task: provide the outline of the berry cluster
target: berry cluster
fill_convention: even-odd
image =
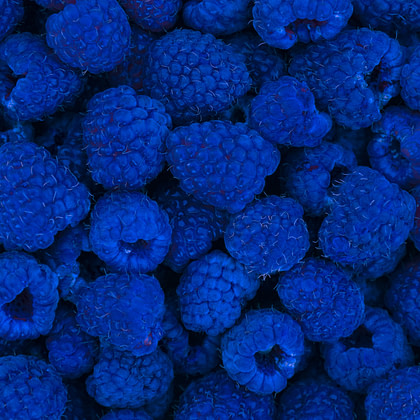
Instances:
[[[420,36],[420,2],[411,0],[0,0],[0,419],[50,420],[285,420],[420,419]]]

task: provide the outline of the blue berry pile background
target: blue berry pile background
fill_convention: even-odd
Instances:
[[[420,0],[0,0],[0,420],[420,420]]]

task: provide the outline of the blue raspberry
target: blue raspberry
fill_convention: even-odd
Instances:
[[[112,87],[118,87],[122,85],[127,85],[139,92],[143,90],[143,83],[145,66],[147,51],[152,42],[158,38],[156,34],[147,32],[135,26],[131,27],[130,48],[122,63],[116,66],[112,71],[107,73],[107,79]]]
[[[31,256],[21,252],[7,252],[0,254],[0,336],[9,340],[28,339],[33,339],[48,333],[52,327],[59,298],[57,289],[58,283],[58,278],[47,266],[40,264]]]
[[[264,41],[275,47],[283,49],[289,49],[298,41],[307,43],[334,38],[346,25],[352,14],[353,8],[350,0],[256,0],[252,11],[253,15],[253,24],[255,29]]]
[[[364,316],[364,297],[356,283],[342,270],[329,261],[313,258],[308,258],[280,276],[277,289],[281,302],[285,308],[299,323],[306,338],[313,341],[334,341],[340,338],[349,336],[362,323]]]
[[[67,393],[60,376],[52,366],[35,357],[19,355],[17,356],[0,357],[0,417],[4,419],[23,419],[28,420],[51,419],[60,419],[64,412],[67,399]]]
[[[200,201],[231,213],[237,213],[253,200],[255,195],[261,193],[264,187],[264,179],[275,171],[280,161],[280,154],[276,148],[264,139],[255,131],[250,129],[243,123],[234,124],[223,121],[212,121],[201,123],[194,123],[185,127],[178,127],[167,136],[167,159],[173,176],[180,180],[180,186],[186,193],[191,194]]]
[[[228,377],[224,371],[219,370],[191,382],[182,394],[174,416],[174,420],[188,420],[200,418],[213,419],[261,420],[273,420],[275,411],[274,400],[271,396],[258,396],[244,389]]]
[[[137,410],[125,409],[121,409],[117,410],[114,410],[108,413],[100,419],[103,420],[153,420],[145,411],[141,409]]]
[[[218,335],[234,325],[235,321],[240,317],[242,307],[254,297],[259,287],[259,282],[256,274],[249,274],[244,266],[223,252],[216,250],[189,264],[181,277],[177,292],[179,299],[181,316],[184,326],[191,331],[202,332],[212,336]]]
[[[365,167],[357,167],[353,172],[345,177],[343,182],[336,190],[330,212],[323,221],[319,233],[319,242],[325,256],[338,263],[356,268],[365,266],[385,259],[389,259],[406,240],[413,225],[416,206],[414,198],[395,184],[391,184],[384,176],[372,169]]]
[[[171,120],[164,107],[160,102],[143,95],[137,95],[134,89],[128,86],[119,86],[97,94],[88,102],[86,115],[83,121],[83,133],[88,159],[88,163],[94,180],[102,184],[105,188],[110,189],[117,187],[124,189],[138,189],[156,177],[163,168],[165,140],[172,125]]]
[[[87,391],[95,400],[105,407],[120,408],[140,408],[155,397],[163,398],[168,390],[173,379],[173,370],[172,363],[168,356],[157,348],[153,353],[139,357],[133,355],[127,352],[123,352],[109,346],[104,346],[101,350],[98,363],[95,365],[93,373],[86,379]]]
[[[279,50],[261,42],[261,38],[251,31],[244,31],[233,35],[225,39],[226,43],[233,48],[235,52],[245,55],[245,62],[252,80],[252,87],[258,91],[262,84],[266,82],[278,80],[282,76],[286,74],[286,59],[280,54]]]
[[[414,366],[397,370],[391,372],[386,379],[379,380],[370,387],[365,401],[366,419],[371,420],[406,419],[418,419],[420,411],[420,401],[418,396],[420,395],[420,366]]]
[[[14,119],[22,121],[41,119],[56,112],[60,106],[72,103],[77,94],[81,91],[82,83],[80,76],[59,60],[47,47],[42,37],[28,33],[12,34],[0,44],[0,61],[3,60],[8,65],[7,74],[8,81],[7,86],[0,88],[0,100],[8,116]]]
[[[420,262],[419,258],[415,258],[414,260],[402,265],[399,269],[388,276],[390,279],[390,285],[385,296],[385,304],[392,314],[395,320],[403,326],[408,334],[409,340],[413,345],[420,346],[420,269],[419,271]]]
[[[212,242],[223,236],[223,231],[227,221],[227,215],[224,213],[200,202],[193,197],[186,194],[179,188],[173,187],[158,194],[156,200],[163,210],[167,212],[172,230],[172,242],[164,263],[176,272],[182,272],[190,260],[199,258],[211,250]]]
[[[190,340],[193,336],[193,333],[186,331],[179,319],[180,317],[176,308],[167,307],[162,323],[162,327],[165,334],[161,342],[173,362],[175,373],[187,375],[207,374],[219,364],[219,358],[220,336],[215,337],[206,335],[199,336],[200,342],[196,344],[190,344]]]
[[[273,309],[261,309],[248,311],[242,320],[222,337],[222,355],[223,365],[231,379],[247,387],[250,391],[263,395],[280,392],[286,387],[288,379],[294,375],[299,361],[304,353],[304,337],[299,324],[288,315]]]
[[[78,312],[76,317],[81,329],[93,336],[98,336],[110,343],[120,350],[130,352],[138,356],[152,353],[156,349],[163,332],[160,324],[163,318],[165,310],[164,301],[164,294],[157,279],[149,275],[121,274],[109,274],[100,277],[93,282],[88,284],[80,290],[77,301]]]
[[[142,29],[154,32],[167,32],[175,26],[177,20],[177,16],[182,6],[182,0],[120,0],[119,2],[124,9],[128,16],[134,23],[142,28]]]
[[[47,42],[62,61],[70,66],[95,74],[109,71],[122,62],[129,48],[131,31],[126,14],[116,0],[79,0],[74,4],[67,4],[61,12],[51,15],[46,21]]]
[[[281,395],[280,404],[280,412],[276,420],[309,420],[318,419],[341,420],[352,420],[355,418],[353,413],[354,405],[347,393],[336,386],[332,383],[318,379],[309,378],[299,380],[290,385]]]
[[[288,198],[282,198],[272,195],[252,203],[241,212],[231,217],[230,221],[226,229],[224,238],[226,247],[231,256],[251,270],[259,274],[270,274],[279,271],[287,271],[302,259],[309,248],[309,234],[303,218],[303,209],[295,200]]]
[[[1,12],[0,19],[0,40],[13,31],[17,24],[22,20],[24,13],[24,7],[23,0],[0,0],[0,8]]]
[[[391,36],[396,32],[400,38],[400,33],[415,32],[420,31],[420,3],[416,0],[353,0],[354,12],[357,18],[362,25],[388,32]]]
[[[414,110],[420,111],[420,44],[412,52],[409,56],[407,61],[402,68],[400,81],[401,87],[401,96],[407,105],[409,107]]]
[[[347,390],[359,393],[366,392],[367,387],[393,369],[413,364],[414,358],[412,350],[408,343],[401,326],[392,320],[388,312],[380,308],[366,307],[364,320],[360,327],[348,338],[342,338],[336,342],[324,344],[322,351],[325,362],[324,366],[329,376],[341,386]]]
[[[188,0],[183,7],[183,18],[184,24],[194,29],[217,36],[222,35],[228,35],[242,30],[246,28],[250,19],[250,0],[235,0],[227,2],[220,0]]]
[[[145,71],[144,89],[147,94],[163,103],[175,124],[179,125],[210,118],[227,109],[240,97],[248,91],[251,85],[251,80],[245,64],[245,58],[242,54],[238,54],[230,47],[210,34],[202,34],[197,31],[182,29],[176,29],[153,42],[148,50],[148,58]]]
[[[332,124],[331,119],[328,114],[317,112],[314,97],[305,82],[300,82],[291,76],[283,76],[276,81],[263,84],[259,93],[251,102],[250,126],[259,132],[264,138],[272,143],[297,147],[307,146],[311,147],[318,146],[323,138],[331,128]]]
[[[319,146],[312,148],[306,148],[290,151],[283,160],[281,168],[282,172],[282,176],[281,180],[284,185],[285,192],[300,203],[304,209],[307,215],[316,217],[324,215],[334,197],[334,183],[341,182],[344,173],[352,172],[357,167],[357,162],[353,152],[337,144],[333,144],[328,142],[323,142]]]
[[[172,233],[167,214],[159,208],[156,202],[150,199],[145,195],[138,192],[128,192],[122,191],[109,193],[98,200],[91,214],[91,223],[90,238],[92,249],[108,266],[115,270],[126,272],[146,273],[155,269],[164,259],[170,247]]]
[[[68,169],[52,158],[48,151],[29,142],[22,143],[7,143],[0,147],[0,240],[7,249],[24,249],[28,251],[33,251],[46,248],[52,244],[56,233],[64,229],[68,226],[75,226],[87,215],[90,205],[89,193],[86,187],[78,182],[76,178]]]
[[[48,357],[49,361],[56,369],[59,374],[65,378],[76,378],[91,371],[95,363],[95,360],[99,352],[99,347],[96,339],[81,330],[75,318],[75,312],[72,307],[63,305],[58,308],[53,327],[49,333],[46,342],[46,346],[48,350]]]
[[[404,107],[390,106],[384,112],[381,120],[373,125],[372,130],[375,134],[369,144],[367,150],[372,168],[382,173],[388,180],[397,184],[402,188],[410,188],[420,183],[420,148],[419,144],[420,118],[419,114]]]
[[[307,47],[296,52],[293,57],[289,67],[289,73],[300,80],[306,82],[316,98],[318,106],[323,110],[328,110],[331,116],[339,124],[352,129],[358,129],[367,127],[381,118],[381,110],[389,101],[393,97],[399,94],[399,81],[404,60],[404,53],[402,48],[395,39],[392,39],[382,32],[362,28],[355,30],[347,30],[339,34],[334,40],[326,41],[316,44],[311,44]]]

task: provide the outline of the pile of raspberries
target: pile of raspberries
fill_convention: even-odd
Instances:
[[[420,0],[0,0],[0,419],[13,420],[371,420],[420,420]]]

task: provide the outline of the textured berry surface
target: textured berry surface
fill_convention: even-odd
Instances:
[[[108,274],[97,279],[80,290],[77,302],[77,320],[81,328],[91,335],[100,337],[104,340],[112,344],[119,349],[140,356],[151,353],[157,348],[157,344],[163,333],[160,323],[163,317],[165,309],[164,304],[164,294],[156,278],[146,275],[124,274]]]
[[[97,94],[88,102],[87,113],[83,121],[83,134],[92,178],[108,189],[116,187],[124,189],[138,189],[157,176],[163,167],[164,157],[164,143],[171,127],[171,119],[160,102],[143,95],[137,95],[134,89],[128,86],[120,86]]]
[[[186,193],[191,194],[196,198],[221,210],[226,210],[230,213],[236,213],[240,211],[259,193],[263,190],[265,177],[275,172],[280,160],[280,154],[273,145],[266,141],[255,131],[240,123],[236,124],[222,121],[212,121],[201,123],[194,123],[189,126],[176,128],[167,138],[167,159],[173,176],[180,180],[180,186]]]
[[[131,32],[127,17],[124,11],[116,0],[79,0],[74,4],[68,4],[61,12],[51,15],[46,21],[47,42],[50,47],[54,49],[59,58],[70,66],[95,74],[109,71],[122,62],[126,53],[128,52]]]
[[[82,80],[78,74],[60,61],[47,47],[43,38],[26,32],[12,35],[6,38],[0,45],[0,61],[4,61],[8,66],[5,71],[6,83],[0,90],[0,101],[9,117],[18,120],[37,120],[54,113],[60,106],[72,103],[76,95],[80,93],[82,86]]]
[[[259,94],[251,101],[250,126],[257,130],[264,138],[272,143],[297,147],[307,146],[311,147],[318,146],[323,138],[331,128],[331,119],[328,114],[317,112],[314,97],[305,82],[300,82],[291,76],[283,76],[276,81],[263,84]]]
[[[230,377],[253,392],[264,395],[282,391],[287,386],[287,380],[293,376],[295,372],[300,359],[304,352],[304,337],[299,324],[288,315],[273,309],[263,309],[259,310],[252,310],[246,313],[243,319],[223,336],[221,349],[222,353],[223,365]]]
[[[408,59],[406,64],[402,67],[400,84],[401,82],[401,96],[409,107],[414,110],[420,111],[420,46],[417,46],[414,50],[410,55]]]
[[[184,326],[188,329],[197,332],[202,332],[214,336],[218,335],[234,325],[235,321],[240,317],[242,308],[246,302],[254,297],[259,285],[258,277],[254,274],[248,274],[246,267],[221,251],[214,251],[188,265],[182,276],[177,291],[179,298],[181,315]]]
[[[404,107],[399,107],[391,106],[386,109],[381,120],[373,125],[372,130],[375,133],[367,148],[369,156],[371,167],[382,173],[388,180],[397,184],[403,188],[410,188],[420,183],[420,113],[411,111]]]
[[[189,196],[176,186],[162,192],[157,195],[156,200],[163,210],[167,212],[172,230],[172,241],[164,262],[174,271],[181,273],[190,260],[196,259],[206,254],[211,248],[212,242],[223,236],[223,231],[228,219],[227,215],[223,212],[215,209],[211,206],[202,203],[191,196]]]
[[[65,378],[76,378],[81,376],[86,373],[90,372],[94,365],[99,350],[97,341],[92,337],[82,331],[76,320],[73,308],[66,306],[60,306],[57,311],[53,327],[49,333],[46,342],[46,346],[49,352],[48,355],[49,362],[54,366],[59,374]]]
[[[381,110],[389,101],[393,97],[399,93],[399,81],[404,60],[404,53],[402,48],[396,40],[392,39],[382,32],[362,28],[355,30],[347,30],[341,33],[333,41],[325,41],[318,44],[311,44],[295,53],[289,67],[289,73],[300,81],[305,81],[313,93],[319,107],[323,110],[327,109],[336,122],[349,128],[356,129],[367,127],[381,118]]]
[[[341,420],[354,420],[353,407],[353,403],[349,396],[342,390],[333,384],[323,380],[310,378],[310,379],[299,380],[291,385],[281,394],[280,407],[280,412],[277,418],[279,420],[307,420],[318,419]]]
[[[397,370],[390,373],[387,378],[379,381],[370,387],[365,403],[366,416],[367,420],[404,419],[415,419],[419,418],[420,408],[420,401],[418,396],[420,395],[420,366],[413,366],[408,368]]]
[[[88,393],[93,397],[103,406],[115,408],[139,408],[155,397],[162,397],[168,390],[173,378],[173,372],[172,363],[168,356],[159,349],[152,353],[141,357],[137,357],[126,352],[122,352],[114,348],[108,346],[104,346],[101,351],[98,362],[95,366],[92,375],[88,377],[86,382]]]
[[[385,304],[392,314],[395,320],[404,327],[412,344],[418,346],[420,345],[420,261],[417,257],[414,261],[404,264],[396,271],[389,275],[390,281],[390,286],[387,290],[385,298]]]
[[[303,218],[303,209],[295,200],[288,198],[281,198],[277,196],[268,196],[252,203],[241,212],[231,217],[230,221],[226,229],[224,238],[226,247],[230,255],[246,266],[250,270],[260,274],[267,274],[288,270],[302,259],[309,248],[309,234]]]
[[[216,40],[213,35],[185,29],[176,29],[157,40],[149,47],[144,84],[144,89],[146,93],[162,102],[171,116],[175,124],[183,124],[208,118],[213,117],[233,104],[235,100],[246,93],[251,85],[251,80],[245,64],[245,56],[235,53],[233,49],[220,40]]]
[[[5,419],[25,419],[29,420],[48,419],[60,419],[64,412],[67,399],[67,393],[65,387],[62,382],[61,378],[52,366],[34,357],[19,355],[17,356],[0,357],[0,383],[2,384],[0,388],[0,416]]]
[[[182,6],[182,0],[121,0],[119,1],[130,19],[137,25],[146,30],[154,32],[166,32],[174,27],[176,23],[178,13]]]
[[[156,202],[150,199],[145,195],[138,192],[121,192],[111,192],[98,200],[92,212],[90,238],[92,249],[112,269],[124,272],[146,273],[156,268],[164,259],[169,249],[172,233],[167,214],[159,208]]]
[[[225,2],[222,0],[188,0],[183,7],[183,20],[186,25],[194,29],[199,30],[205,33],[210,33],[216,36],[233,34],[246,28],[250,19],[250,11],[249,0],[236,0]]]
[[[286,49],[290,48],[298,41],[307,43],[330,39],[337,35],[346,25],[353,11],[351,0],[256,0],[252,10],[253,16],[253,24],[255,29],[264,41],[277,48]]]
[[[262,420],[269,420],[274,419],[274,414],[275,410],[273,397],[269,396],[258,396],[253,393],[248,391],[241,387],[228,377],[225,372],[219,370],[192,382],[183,393],[181,396],[179,404],[174,416],[174,420],[186,420],[202,418],[211,419],[221,419]]]
[[[334,341],[341,337],[348,337],[360,325],[364,317],[364,298],[359,288],[349,277],[345,272],[329,261],[312,258],[308,258],[284,274],[280,276],[277,290],[282,304],[285,308],[299,323],[306,338],[313,341]]]
[[[306,214],[312,216],[323,216],[329,207],[333,198],[334,191],[333,187],[337,182],[341,182],[343,175],[350,172],[357,167],[357,163],[356,158],[352,151],[343,147],[338,144],[334,144],[327,142],[322,142],[319,146],[312,148],[307,147],[302,149],[293,150],[287,154],[281,165],[281,180],[284,185],[285,192],[300,203],[304,209]]]
[[[58,283],[58,278],[47,266],[39,264],[33,257],[22,252],[7,252],[0,255],[0,336],[8,340],[33,339],[49,332],[53,325],[55,313],[59,298],[57,289]]]
[[[344,265],[363,266],[384,258],[389,258],[405,242],[413,225],[416,206],[414,198],[395,184],[391,184],[383,175],[372,169],[365,167],[358,167],[350,174],[345,177],[343,182],[336,191],[330,213],[323,221],[319,233],[319,242],[325,256]]]
[[[8,34],[13,31],[15,27],[20,21],[23,18],[24,12],[23,0],[0,0],[0,9],[2,12],[0,18],[0,40]]]
[[[0,240],[7,249],[23,249],[29,251],[46,248],[53,243],[54,235],[68,226],[75,226],[87,215],[90,205],[90,200],[88,190],[84,185],[79,183],[75,176],[65,167],[51,157],[50,153],[45,149],[28,142],[22,143],[7,143],[0,147]]]
[[[412,349],[408,344],[401,326],[393,321],[385,309],[366,307],[364,320],[362,324],[351,336],[332,343],[324,344],[323,351],[323,356],[325,360],[325,368],[331,378],[335,380],[339,385],[348,390],[361,393],[366,392],[367,387],[383,376],[394,368],[409,366],[414,362]]]

